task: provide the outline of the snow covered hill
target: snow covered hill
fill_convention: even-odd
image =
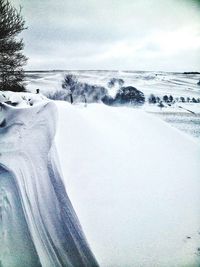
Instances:
[[[199,177],[200,155],[200,146],[199,142],[143,110],[109,107],[102,104],[72,105],[66,102],[53,102],[40,95],[5,93],[11,104],[1,104],[0,119],[0,267],[21,267],[98,266],[95,257],[101,267],[197,267],[200,263],[200,181]],[[10,105],[18,103],[16,107]]]
[[[200,146],[194,139],[189,137],[160,120],[140,110],[125,108],[112,108],[99,104],[92,104],[85,108],[81,106],[72,106],[66,103],[58,102],[59,118],[59,124],[56,139],[62,169],[64,173],[66,187],[71,200],[78,215],[82,226],[100,266],[111,267],[147,267],[151,266],[158,267],[184,267],[199,266],[200,260],[199,254],[200,240],[200,181],[199,177],[200,155]]]

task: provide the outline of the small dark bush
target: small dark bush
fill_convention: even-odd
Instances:
[[[158,105],[159,108],[160,106],[161,110],[164,106],[163,102],[161,100]]]
[[[156,102],[160,103],[158,102],[160,102],[160,97],[156,97]]]
[[[112,96],[106,95],[102,98],[102,102],[107,105],[114,105],[114,98],[110,97]]]
[[[192,101],[194,103],[198,103],[198,102],[193,96]]]
[[[185,98],[184,97],[180,97],[180,101],[184,103],[185,102]]]
[[[169,100],[168,96],[166,95],[164,96],[163,97],[163,101],[167,103]]]
[[[155,104],[157,101],[156,97],[154,96],[156,95],[151,94],[148,99],[148,102],[151,104]]]
[[[173,102],[173,97],[174,96],[170,95],[168,100],[170,103]]]

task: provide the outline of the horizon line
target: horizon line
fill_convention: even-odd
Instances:
[[[200,74],[200,71],[172,71],[154,70],[122,70],[112,69],[114,70],[108,69],[43,69],[41,70],[35,69],[33,70],[24,70],[24,72],[55,72],[76,71],[102,71],[118,72],[122,71],[123,72],[157,72],[174,73],[182,73],[180,74],[188,73],[195,74]]]

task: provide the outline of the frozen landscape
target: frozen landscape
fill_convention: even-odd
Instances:
[[[115,0],[47,0],[0,0],[0,267],[200,267],[200,59],[200,0],[144,0]]]
[[[51,101],[41,94],[2,92],[1,97],[0,130],[0,178],[0,223],[0,266],[9,267],[46,266],[65,266],[142,267],[198,267],[200,263],[200,216],[199,207],[200,197],[199,190],[200,186],[199,173],[200,160],[199,125],[199,103],[176,103],[172,106],[160,107],[146,103],[142,107],[126,106],[111,107],[101,103],[76,103],[72,105],[65,101]],[[199,98],[198,75],[126,72],[81,71],[73,73],[83,82],[105,86],[110,78],[115,77],[123,78],[127,85],[132,85],[144,92],[146,98],[152,93],[159,95],[169,94]],[[28,89],[33,92],[39,87],[41,93],[46,94],[60,89],[64,72],[52,72],[38,73],[27,74],[26,82]]]
[[[165,95],[173,95],[174,98],[181,97],[193,99],[191,98],[200,99],[200,85],[197,84],[200,79],[200,74],[190,74],[167,72],[156,72],[134,71],[48,71],[46,72],[31,72],[27,73],[26,80],[27,87],[31,92],[35,92],[36,88],[40,88],[41,92],[47,95],[52,92],[60,91],[63,78],[66,73],[71,73],[77,76],[79,81],[81,82],[104,87],[109,89],[107,85],[110,79],[115,78],[119,78],[124,80],[126,86],[133,86],[135,87],[144,93],[146,99],[145,103],[141,108],[148,112],[150,112],[169,123],[173,126],[198,139],[200,138],[200,103],[176,103],[171,106],[166,105],[162,110],[156,105],[149,105],[148,98],[152,93],[161,98]]]
[[[56,141],[62,168],[65,174],[65,185],[93,251],[100,265],[105,267],[109,266],[146,267],[150,266],[161,267],[177,266],[184,267],[199,266],[199,248],[200,238],[199,223],[200,219],[199,206],[200,196],[199,191],[200,185],[199,174],[200,154],[199,156],[200,147],[199,143],[157,118],[142,111],[128,108],[113,108],[98,104],[92,104],[85,108],[63,103],[57,103],[60,117]]]

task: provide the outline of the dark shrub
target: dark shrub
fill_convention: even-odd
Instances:
[[[180,101],[184,103],[185,102],[185,98],[184,97],[180,97]]]
[[[160,106],[161,110],[164,106],[163,102],[161,100],[158,105],[159,108]]]
[[[107,105],[114,105],[114,98],[110,97],[112,96],[105,95],[102,99],[102,102]]]
[[[145,100],[144,94],[140,91],[134,87],[130,86],[126,87],[122,87],[117,94],[115,98],[117,102],[119,102],[121,104],[144,104]]]
[[[169,102],[173,102],[173,97],[174,96],[170,95],[168,100]]]
[[[167,103],[169,100],[168,96],[166,95],[164,96],[163,97],[163,101]]]
[[[128,105],[132,104],[136,105],[140,105],[144,104],[145,100],[144,94],[140,91],[134,87],[130,86],[126,87],[122,87],[118,92],[115,97],[116,98],[113,98],[109,96],[105,96],[102,100],[105,104],[112,105]]]
[[[156,97],[156,102],[160,103],[158,102],[160,102],[160,97]]]
[[[148,99],[148,102],[151,104],[155,104],[157,101],[156,97],[152,94],[151,94]]]
[[[194,103],[198,103],[198,102],[193,96],[192,101]]]

